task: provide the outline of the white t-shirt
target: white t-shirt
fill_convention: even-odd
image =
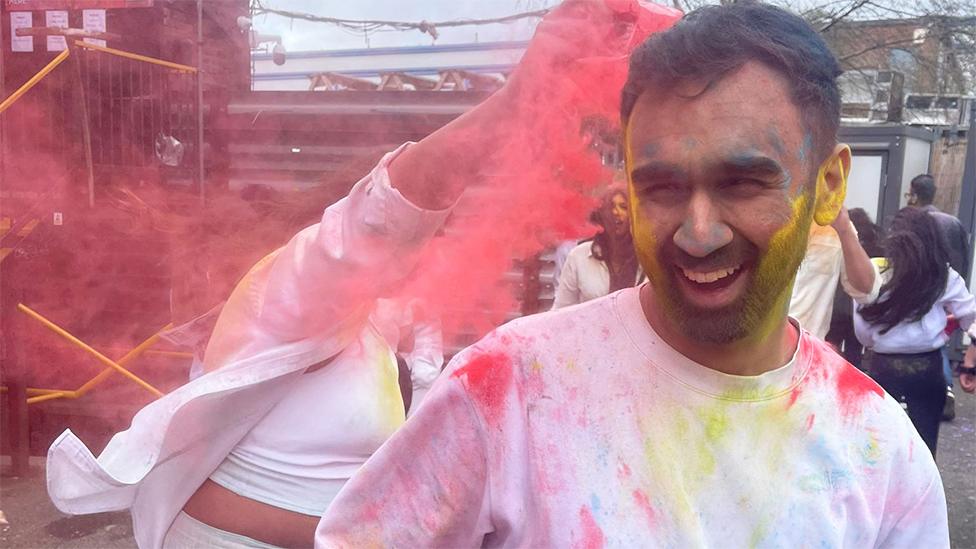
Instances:
[[[877,269],[875,266],[875,281],[871,292],[866,294],[859,291],[850,284],[847,276],[841,243],[836,231],[831,226],[819,226],[814,224],[811,229],[806,252],[797,273],[790,302],[789,315],[799,321],[801,326],[812,334],[822,339],[827,335],[833,310],[834,298],[838,282],[840,282],[845,292],[854,299],[856,303],[867,303],[876,299],[882,283]]]
[[[454,359],[418,411],[351,479],[318,524],[316,547],[905,547],[948,548],[947,514],[943,488],[934,460],[901,408],[879,386],[805,332],[791,362],[757,377],[728,376],[694,363],[664,343],[645,322],[636,289],[627,289],[579,306],[512,321]]]

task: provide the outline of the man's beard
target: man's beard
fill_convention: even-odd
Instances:
[[[805,253],[810,222],[812,218],[812,199],[805,195],[796,200],[791,220],[774,235],[765,253],[761,255],[756,245],[746,241],[732,243],[715,254],[730,255],[737,263],[750,268],[745,292],[731,304],[720,308],[704,308],[686,301],[675,277],[683,276],[674,266],[680,264],[674,258],[683,253],[670,241],[659,247],[653,265],[644,265],[654,292],[655,300],[662,304],[667,320],[680,332],[702,343],[727,344],[747,338],[768,335],[776,326],[780,315],[787,310],[795,274]],[[713,253],[707,260],[714,264],[724,264],[721,260],[716,261]]]

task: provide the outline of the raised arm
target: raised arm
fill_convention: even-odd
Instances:
[[[256,264],[234,290],[219,319],[206,352],[205,369],[210,372],[238,358],[255,354],[273,346],[312,338],[341,341],[353,336],[363,325],[375,299],[412,271],[424,244],[442,224],[449,211],[424,209],[412,203],[391,185],[388,164],[412,146],[406,145],[384,157],[372,173],[355,185],[348,196],[326,209],[321,222],[300,232],[283,247]]]
[[[841,273],[841,280],[844,291],[859,303],[870,303],[876,299],[881,285],[881,278],[878,268],[871,260],[861,245],[856,231],[848,215],[847,208],[844,206],[832,226],[836,231],[841,243],[843,258]]]

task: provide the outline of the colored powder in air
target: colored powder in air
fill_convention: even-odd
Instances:
[[[585,127],[588,121],[619,133],[619,96],[626,78],[630,50],[650,34],[670,26],[680,13],[658,6],[643,6],[634,0],[608,2],[616,24],[567,22],[574,42],[593,56],[557,65],[544,62],[529,48],[514,78],[530,89],[518,107],[521,123],[512,126],[491,159],[495,172],[477,187],[468,190],[442,238],[436,238],[425,252],[417,274],[402,291],[405,296],[422,298],[430,306],[431,314],[441,318],[446,342],[459,332],[480,334],[501,322],[518,307],[515,292],[501,280],[514,261],[523,261],[562,241],[589,236],[594,232],[586,219],[596,204],[594,189],[612,180],[612,169],[603,166]],[[543,20],[536,34],[561,31],[552,27],[563,22]]]

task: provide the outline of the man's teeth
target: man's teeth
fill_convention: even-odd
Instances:
[[[709,272],[699,272],[686,269],[681,269],[685,277],[697,283],[710,283],[726,277],[734,273],[738,268],[738,266],[735,267],[727,268]]]

